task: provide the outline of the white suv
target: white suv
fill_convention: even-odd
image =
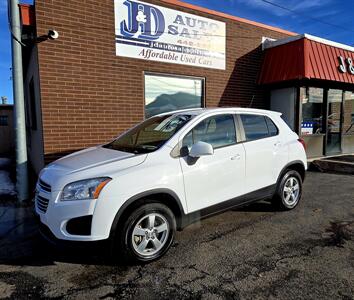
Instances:
[[[36,187],[35,206],[41,222],[41,233],[60,240],[81,241],[94,241],[110,239],[113,251],[119,251],[129,258],[141,261],[150,261],[163,255],[171,245],[176,231],[199,219],[229,208],[268,198],[282,209],[293,209],[299,202],[307,164],[303,141],[282,120],[280,113],[262,110],[234,108],[186,110],[161,114],[148,119],[129,130],[110,143],[76,152],[52,163],[42,170]]]

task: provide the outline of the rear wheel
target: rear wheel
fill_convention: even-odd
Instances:
[[[168,207],[159,203],[150,203],[141,206],[133,211],[123,224],[122,229],[116,229],[121,231],[116,241],[117,245],[120,249],[124,256],[130,260],[142,262],[149,262],[158,258],[165,254],[167,252],[173,241],[176,229],[176,223],[174,215]]]
[[[278,184],[276,193],[273,198],[272,202],[278,207],[283,210],[290,210],[296,207],[301,199],[302,193],[302,179],[300,175],[297,171],[293,170],[287,170],[282,176]]]

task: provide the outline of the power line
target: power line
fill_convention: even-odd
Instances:
[[[287,11],[297,15],[303,16],[311,20],[330,26],[335,27],[339,29],[349,31],[354,33],[354,30],[348,29],[350,28],[342,27],[342,26],[330,23],[314,17],[312,17],[306,14],[301,13],[297,11],[281,5],[270,1],[268,0],[259,0],[261,1],[268,4],[276,7]]]

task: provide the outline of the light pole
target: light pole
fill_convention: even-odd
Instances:
[[[16,146],[16,183],[17,197],[20,202],[28,199],[28,185],[27,154],[26,137],[25,116],[24,101],[23,80],[22,57],[21,33],[19,9],[18,0],[9,0],[8,4],[10,9],[10,28],[11,34],[12,56],[13,89],[14,101],[15,126]]]

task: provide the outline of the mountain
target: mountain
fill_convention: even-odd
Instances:
[[[179,92],[174,94],[162,94],[155,98],[155,100],[147,105],[146,106],[146,116],[147,118],[153,115],[174,110],[201,107],[201,97],[191,94],[183,92]]]

